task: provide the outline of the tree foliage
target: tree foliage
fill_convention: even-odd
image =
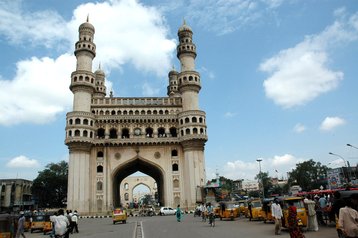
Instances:
[[[267,172],[260,172],[260,173],[256,175],[255,179],[257,179],[258,180],[260,184],[263,183],[264,190],[265,196],[266,198],[268,194],[269,196],[269,190],[271,193],[272,184],[271,180],[272,180],[270,176],[269,178],[269,173]],[[260,189],[261,187],[262,185],[260,185]]]
[[[53,208],[64,207],[66,202],[67,194],[68,170],[68,164],[66,161],[62,161],[58,163],[51,163],[47,165],[43,171],[39,171],[37,178],[33,181],[32,192],[33,195],[37,201],[39,208]]]
[[[326,187],[327,183],[326,179],[327,177],[327,167],[319,162],[316,162],[311,159],[311,160],[296,164],[296,168],[292,170],[289,174],[289,181],[288,179],[289,184],[293,185],[297,184],[298,185],[304,190],[302,191],[309,191],[315,189],[319,189],[321,185],[322,186]]]

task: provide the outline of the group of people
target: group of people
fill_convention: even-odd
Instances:
[[[79,233],[78,226],[78,214],[76,210],[72,213],[72,210],[67,210],[65,214],[63,209],[59,209],[59,211],[49,218],[53,224],[52,227],[52,232],[51,237],[59,237],[68,238],[70,233],[71,234],[74,232]]]

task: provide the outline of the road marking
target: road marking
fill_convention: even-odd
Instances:
[[[136,222],[135,231],[134,229],[134,234],[133,238],[144,238],[143,225],[141,220],[140,222]]]

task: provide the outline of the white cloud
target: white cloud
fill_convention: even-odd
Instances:
[[[48,58],[39,59],[34,57],[28,60],[21,61],[17,63],[17,73],[13,80],[0,80],[0,124],[7,125],[13,125],[26,122],[41,124],[51,122],[60,113],[69,107],[72,101],[72,94],[68,89],[70,81],[71,68],[75,67],[75,57],[68,55],[63,55],[55,60]]]
[[[265,91],[267,97],[271,99],[277,104],[285,108],[290,108],[296,106],[303,105],[324,93],[328,92],[335,89],[343,78],[343,72],[331,70],[329,66],[330,61],[329,56],[329,50],[336,48],[339,44],[352,42],[358,40],[358,30],[354,26],[358,21],[357,14],[347,20],[342,16],[335,22],[317,35],[307,36],[304,41],[291,48],[283,50],[271,58],[264,61],[259,67],[261,71],[271,74],[263,83]]]
[[[50,10],[30,13],[28,12],[24,12],[21,8],[21,1],[16,0],[14,1],[0,1],[0,17],[1,21],[0,28],[0,35],[4,35],[8,39],[11,44],[25,44],[30,43],[33,45],[42,45],[49,47],[61,42],[69,33],[66,23],[62,17],[56,12]]]
[[[306,127],[300,123],[299,123],[295,125],[293,129],[295,131],[293,132],[300,133],[301,133],[305,131],[306,129]]]
[[[151,85],[146,82],[142,84],[142,89],[144,97],[145,96],[149,96],[147,97],[153,96],[159,93],[159,88],[155,88],[151,87]]]
[[[337,127],[345,124],[346,122],[345,120],[339,117],[326,117],[323,121],[320,126],[320,130],[325,131],[330,131]]]
[[[230,112],[226,112],[224,115],[225,118],[232,118],[236,116],[238,114],[236,113]]]
[[[6,167],[13,168],[30,168],[39,167],[40,165],[38,161],[34,159],[30,159],[25,156],[21,155],[19,156],[14,158],[9,161],[6,165]]]
[[[277,155],[272,158],[263,158],[261,162],[261,172],[269,172],[269,176],[274,177],[278,176],[279,178],[283,177],[287,177],[287,172],[291,171],[296,165],[296,164],[305,161],[302,159],[296,158],[295,156],[287,154],[280,156]],[[234,161],[230,161],[225,164],[221,171],[219,169],[220,176],[224,176],[228,178],[236,180],[237,179],[246,179],[253,180],[255,176],[259,173],[259,163],[255,160],[250,162],[239,160]]]
[[[72,20],[66,23],[56,12],[47,11],[32,13],[26,12],[21,9],[21,1],[8,1],[0,3],[0,16],[4,20],[11,20],[12,24],[0,24],[0,35],[5,35],[11,44],[18,43],[26,45],[27,42],[34,42],[38,45],[66,49],[61,55],[53,59],[46,57],[40,58],[35,56],[30,59],[19,61],[17,65],[15,78],[5,79],[0,75],[0,124],[11,125],[28,122],[33,123],[48,123],[55,119],[58,114],[64,111],[71,105],[73,96],[69,90],[70,76],[76,65],[75,58],[72,54],[75,42],[78,38],[78,26],[84,22],[89,13],[90,21],[95,27],[96,32],[94,41],[97,47],[97,55],[93,65],[98,65],[100,61],[108,76],[112,70],[119,69],[125,64],[131,63],[140,71],[154,73],[159,76],[164,76],[170,67],[172,54],[176,46],[175,40],[167,37],[169,30],[161,13],[155,7],[148,7],[133,0],[109,0],[101,3],[91,3],[80,5],[75,9]],[[153,95],[159,91],[152,88],[148,83],[143,89],[145,95]],[[111,89],[112,82],[108,82],[107,89]],[[36,29],[28,26],[35,26],[41,29]],[[63,45],[58,47],[59,43]]]

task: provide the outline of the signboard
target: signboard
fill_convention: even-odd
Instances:
[[[334,189],[342,187],[342,185],[343,185],[341,180],[340,177],[341,168],[335,168],[337,169],[333,169],[327,170],[328,183],[329,189]]]

